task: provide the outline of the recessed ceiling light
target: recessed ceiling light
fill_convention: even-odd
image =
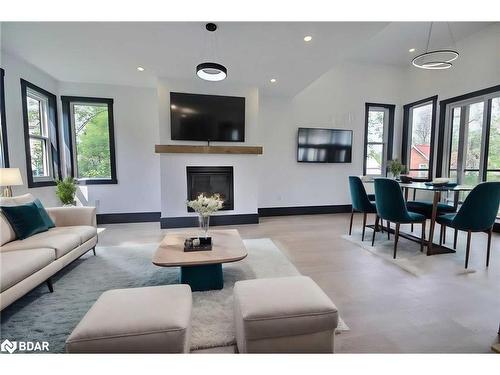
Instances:
[[[137,70],[142,72],[142,71],[146,70],[142,67],[140,66],[136,68],[138,69]]]
[[[410,48],[412,49],[409,49],[410,54],[411,53],[416,51],[416,49],[414,48]]]
[[[304,39],[305,42],[308,42],[312,40],[312,36],[305,36]]]
[[[272,83],[275,83],[277,80],[274,78],[270,79],[271,84]]]

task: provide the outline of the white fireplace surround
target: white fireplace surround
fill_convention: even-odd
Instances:
[[[258,211],[258,184],[260,169],[261,156],[252,154],[157,154],[160,158],[161,182],[161,220],[180,218],[195,217],[196,213],[188,212],[186,207],[187,195],[187,183],[186,166],[233,166],[234,202],[234,210],[219,211],[216,215],[256,215]],[[259,144],[258,128],[259,94],[257,89],[234,85],[225,84],[223,88],[214,85],[200,80],[189,85],[184,81],[160,80],[158,89],[160,144],[199,145],[206,145],[205,142],[172,141],[170,135],[170,91],[204,94],[238,96],[245,97],[245,142],[230,143],[218,142],[211,143],[211,145],[254,146]]]

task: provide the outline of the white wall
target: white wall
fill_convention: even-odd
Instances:
[[[186,188],[185,165],[233,165],[235,169],[235,211],[223,213],[255,213],[258,207],[350,204],[347,182],[347,175],[362,173],[364,138],[364,106],[366,102],[377,102],[397,105],[395,120],[394,156],[400,155],[401,139],[402,105],[426,97],[438,94],[440,100],[500,84],[500,25],[494,25],[457,43],[461,55],[453,69],[442,71],[423,71],[410,66],[398,67],[348,62],[335,66],[303,90],[293,98],[260,96],[258,88],[224,82],[208,83],[196,78],[184,81],[165,79],[159,80],[157,90],[123,86],[59,82],[34,66],[4,53],[1,62],[6,71],[6,112],[11,166],[20,168],[26,182],[24,143],[20,86],[19,78],[23,78],[57,95],[112,97],[115,101],[115,133],[118,185],[102,185],[82,187],[80,196],[92,204],[99,200],[99,213],[161,211],[163,217],[186,216],[185,200]],[[264,155],[154,155],[154,144],[195,143],[170,140],[169,91],[238,96],[246,96],[246,140],[243,145],[264,145]],[[303,164],[296,161],[297,130],[299,126],[353,129],[353,159],[351,164]],[[59,204],[52,187],[29,189],[48,206]],[[26,192],[28,187],[14,188],[15,195]]]
[[[5,97],[7,133],[10,166],[20,168],[24,185],[25,186],[13,187],[13,195],[18,195],[30,192],[41,200],[44,205],[49,206],[61,205],[55,194],[55,190],[54,186],[28,189],[27,184],[23,115],[22,112],[22,102],[20,80],[22,78],[56,95],[58,94],[58,82],[52,77],[30,64],[13,56],[2,52],[2,66],[5,70]]]
[[[61,82],[59,86],[59,95],[99,97],[115,99],[113,104],[116,162],[118,184],[80,186],[78,197],[83,200],[83,204],[97,205],[99,213],[156,212],[160,211],[160,175],[159,171],[160,159],[154,152],[154,145],[159,138],[157,93],[155,89],[113,85],[88,84]]]
[[[404,70],[392,67],[347,63],[335,67],[318,79],[292,99],[261,97],[260,117],[261,139],[266,151],[263,158],[259,188],[259,207],[267,207],[350,204],[350,197],[348,193],[348,175],[361,175],[363,170],[365,102],[372,102],[398,105],[395,115],[395,122],[398,130],[401,116],[399,106]],[[353,142],[352,163],[340,164],[316,164],[300,163],[296,161],[297,127],[327,127],[353,130]],[[400,143],[397,135],[394,146]]]
[[[216,155],[194,154],[161,154],[162,217],[174,217],[196,215],[192,213],[188,213],[186,208],[187,186],[186,166],[234,166],[234,210],[218,212],[222,215],[231,214],[257,214],[258,202],[258,174],[261,156],[251,155]],[[207,142],[175,141],[170,140],[170,92],[180,92],[217,95],[240,96],[246,98],[245,115],[245,142],[232,143],[214,142],[210,144],[253,145],[259,145],[259,94],[256,88],[224,82],[206,82],[195,78],[191,80],[174,80],[160,79],[158,88],[160,139],[160,144],[198,144],[205,145]]]

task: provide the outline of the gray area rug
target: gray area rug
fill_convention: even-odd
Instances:
[[[146,245],[102,247],[97,247],[97,256],[88,253],[70,265],[54,277],[54,293],[49,293],[45,285],[41,285],[1,312],[0,340],[8,339],[12,341],[48,341],[51,353],[64,353],[64,344],[67,337],[92,305],[103,292],[110,289],[142,287],[178,283],[179,268],[163,268],[152,265],[151,260],[157,244]],[[249,256],[242,261],[223,265],[224,277],[224,288],[218,291],[198,292],[193,293],[193,309],[191,349],[194,350],[233,345],[235,341],[233,317],[233,286],[236,281],[247,279],[292,276],[300,273],[270,239],[244,240]],[[346,324],[340,319],[337,333],[349,330]]]
[[[397,257],[393,260],[394,237],[392,233],[389,241],[385,233],[377,233],[374,246],[371,246],[372,230],[367,230],[364,241],[361,241],[361,230],[353,229],[352,235],[342,235],[342,238],[355,244],[373,255],[377,256],[411,274],[418,277],[435,274],[434,273],[453,275],[466,275],[476,272],[476,262],[482,263],[483,259],[475,254],[474,259],[472,256],[468,270],[464,269],[463,263],[465,258],[465,253],[462,238],[462,234],[460,235],[456,253],[443,254],[431,256],[426,255],[427,248],[424,246],[424,253],[420,252],[420,244],[403,238],[398,241]],[[452,237],[453,231],[449,229],[446,246],[452,246]],[[420,229],[417,224],[413,234],[420,237]],[[410,233],[410,229],[409,225],[404,225],[401,230]],[[436,231],[440,230],[438,225]]]

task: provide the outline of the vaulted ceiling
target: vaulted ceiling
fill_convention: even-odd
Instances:
[[[425,49],[429,23],[407,22],[324,22],[320,23],[304,22],[254,22],[219,23],[217,32],[210,34],[205,30],[204,23],[182,22],[153,22],[145,23],[101,22],[66,23],[44,22],[3,22],[2,27],[2,49],[33,64],[59,80],[80,82],[121,84],[139,86],[155,86],[158,77],[181,79],[198,79],[195,75],[195,68],[198,63],[214,59],[228,68],[228,82],[241,83],[259,87],[265,92],[287,95],[295,94],[339,62],[345,60],[406,66],[411,59],[408,48],[416,48],[417,52]],[[450,23],[454,39],[458,41],[488,26],[488,22]],[[438,46],[446,46],[452,43],[447,23],[435,23],[432,43]],[[307,44],[303,39],[307,34],[313,37]],[[138,66],[146,68],[143,72],[136,71]],[[271,83],[270,78],[275,78],[277,82]]]

